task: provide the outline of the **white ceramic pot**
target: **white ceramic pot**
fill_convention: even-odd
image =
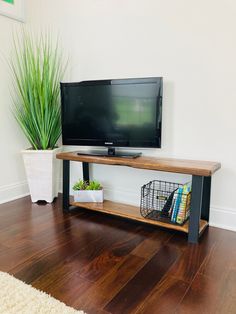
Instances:
[[[23,158],[26,171],[29,188],[32,202],[35,202],[43,200],[49,203],[53,202],[54,198],[58,196],[59,187],[60,169],[60,160],[56,159],[56,154],[60,152],[62,148],[57,148],[53,150],[32,150],[30,149],[22,151]]]
[[[103,190],[81,190],[77,191],[74,191],[74,201],[77,202],[97,202],[102,203],[103,201]]]

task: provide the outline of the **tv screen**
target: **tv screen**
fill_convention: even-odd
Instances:
[[[100,80],[101,81],[85,81],[77,83],[61,83],[62,115],[62,129],[63,145],[69,145],[103,146],[124,147],[161,147],[162,98],[162,78],[144,78],[142,79]]]

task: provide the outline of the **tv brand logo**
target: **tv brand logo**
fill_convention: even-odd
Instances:
[[[113,142],[105,142],[105,145],[113,145]]]

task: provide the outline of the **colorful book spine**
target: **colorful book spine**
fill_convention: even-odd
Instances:
[[[189,194],[191,190],[191,185],[188,183],[183,186],[181,201],[179,207],[178,215],[177,216],[176,221],[178,224],[182,224],[185,220],[187,216],[186,210],[188,209],[189,205],[188,203],[189,199]]]
[[[172,221],[174,210],[175,205],[177,196],[176,192],[175,191],[173,198],[171,207],[170,211],[170,215],[171,221]]]
[[[181,202],[183,189],[182,187],[179,187],[176,192],[175,195],[176,193],[176,200],[174,206],[174,208],[172,214],[171,220],[174,224],[175,223],[178,215],[179,207]]]

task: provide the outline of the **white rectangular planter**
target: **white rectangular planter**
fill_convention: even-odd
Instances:
[[[78,191],[73,191],[74,193],[74,201],[77,202],[97,202],[102,203],[103,201],[103,190],[80,190]]]
[[[60,169],[60,161],[56,158],[56,154],[60,152],[62,148],[57,148],[53,150],[23,150],[22,153],[24,161],[27,177],[30,192],[31,196],[32,202],[35,202],[43,200],[49,203],[53,202],[54,198],[58,196],[59,187]]]

